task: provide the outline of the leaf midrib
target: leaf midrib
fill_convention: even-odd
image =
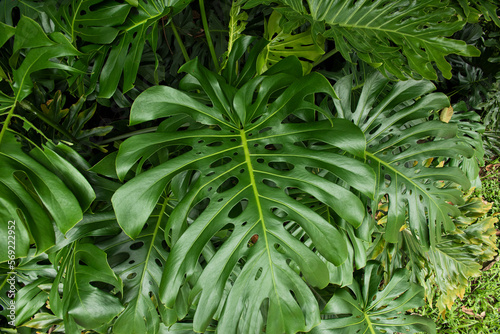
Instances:
[[[262,226],[263,233],[266,251],[267,252],[270,269],[271,276],[272,278],[274,291],[276,295],[276,300],[281,314],[283,314],[275,277],[274,269],[272,263],[271,253],[267,233],[267,229],[265,223],[264,216],[262,208],[260,201],[260,197],[255,179],[253,166],[252,166],[249,149],[247,144],[246,131],[243,129],[240,130],[240,135],[244,152],[245,160],[248,168],[248,172],[250,177],[250,181],[254,195],[258,211],[259,217],[259,221],[261,222]]]

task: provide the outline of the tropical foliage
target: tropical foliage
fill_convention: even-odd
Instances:
[[[184,0],[68,1],[0,0],[0,198],[1,236],[0,269],[0,327],[3,332],[118,333],[361,333],[436,333],[435,323],[410,311],[436,299],[441,315],[466,291],[469,277],[477,277],[483,264],[495,257],[495,218],[483,218],[490,207],[471,195],[471,186],[480,187],[479,169],[484,156],[481,117],[472,110],[487,104],[489,124],[499,125],[493,88],[486,84],[482,93],[460,103],[452,89],[465,90],[454,82],[475,56],[495,63],[496,45],[482,30],[486,26],[491,37],[499,25],[495,0],[457,1],[291,1],[237,0],[206,3]],[[488,74],[476,63],[476,78]]]

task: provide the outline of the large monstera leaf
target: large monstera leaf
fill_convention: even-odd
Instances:
[[[306,232],[318,252],[329,262],[340,266],[347,257],[346,244],[334,221],[330,223],[312,210],[288,195],[291,190],[297,188],[325,203],[341,217],[356,227],[362,223],[366,210],[358,196],[349,190],[314,173],[319,169],[327,171],[364,194],[372,197],[375,183],[373,170],[363,163],[344,154],[363,156],[365,141],[363,134],[355,125],[346,120],[305,121],[323,110],[313,103],[315,93],[335,94],[329,82],[316,72],[302,78],[302,66],[296,58],[288,58],[263,75],[250,80],[238,90],[226,84],[223,78],[207,70],[195,60],[188,63],[182,68],[196,83],[193,87],[202,89],[211,101],[209,107],[185,93],[168,87],[153,87],[139,96],[132,107],[131,124],[182,113],[206,127],[190,131],[189,123],[183,124],[178,131],[161,131],[132,137],[121,145],[117,158],[117,175],[123,178],[139,159],[143,158],[136,170],[140,171],[145,159],[155,152],[169,155],[166,161],[134,177],[116,192],[112,200],[119,224],[133,238],[137,237],[169,182],[177,182],[192,173],[187,191],[177,193],[178,204],[171,213],[166,230],[166,238],[172,249],[164,268],[160,291],[160,299],[167,309],[175,309],[181,291],[190,291],[188,303],[200,305],[194,315],[194,331],[203,332],[214,318],[218,320],[218,333],[254,333],[266,326],[266,331],[274,333],[308,331],[319,322],[319,307],[308,285],[323,288],[330,282],[327,265],[312,251],[293,236],[286,228],[286,224],[296,223]],[[213,255],[200,257],[204,249],[219,231],[226,237],[219,237]],[[194,276],[195,269],[202,263],[202,274]],[[298,271],[291,269],[290,262],[294,263]]]
[[[407,220],[411,230],[423,246],[427,247],[439,241],[443,225],[447,231],[455,229],[452,217],[460,216],[460,210],[452,204],[463,204],[462,192],[458,186],[465,190],[470,186],[469,180],[458,167],[443,167],[438,162],[438,157],[442,160],[473,156],[474,151],[464,138],[458,136],[458,125],[435,120],[428,120],[432,113],[449,106],[449,100],[443,93],[429,93],[435,89],[431,82],[410,80],[396,83],[387,91],[388,80],[376,72],[366,80],[359,98],[351,100],[352,77],[348,76],[338,81],[335,87],[340,99],[334,101],[338,117],[344,118],[352,121],[362,129],[367,139],[366,159],[377,175],[377,185],[376,200],[371,207],[377,208],[379,201],[387,196],[389,205],[385,230],[385,239],[390,242],[397,242],[400,229]]]
[[[360,1],[342,0],[307,0],[307,10],[302,1],[290,0],[280,0],[286,7],[277,9],[292,20],[306,20],[310,22],[314,31],[335,42],[335,47],[345,59],[351,60],[350,54],[354,51],[363,60],[401,79],[417,75],[433,80],[437,79],[436,69],[432,66],[436,65],[445,78],[451,78],[451,66],[444,57],[451,54],[467,56],[479,56],[478,50],[462,41],[446,38],[462,28],[465,22],[459,20],[453,8],[443,1],[429,0],[396,1],[386,0],[373,1],[369,0]],[[247,6],[253,6],[263,1],[249,0]]]
[[[408,272],[403,269],[396,271],[390,280],[383,288],[379,288],[382,280],[382,275],[378,273],[380,267],[379,263],[373,261],[368,263],[362,276],[357,278],[349,288],[337,290],[322,312],[325,317],[332,315],[336,318],[324,320],[310,333],[317,334],[335,333],[344,334],[368,333],[373,334],[392,333],[436,333],[436,329],[432,320],[416,315],[406,315],[405,311],[423,306],[424,302],[423,288],[416,284],[408,281]]]

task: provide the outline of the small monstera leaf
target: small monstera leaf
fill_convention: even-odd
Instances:
[[[51,309],[55,315],[64,320],[66,332],[71,333],[77,333],[80,326],[86,329],[98,329],[109,324],[112,319],[122,311],[123,307],[118,298],[111,293],[123,293],[123,283],[113,272],[106,259],[106,253],[94,245],[75,242],[57,252],[51,260],[58,271],[51,289],[49,298]],[[62,295],[58,292],[62,285]],[[112,286],[112,291],[105,290]]]
[[[382,275],[378,273],[381,265],[377,262],[371,261],[366,266],[362,275],[348,289],[340,289],[336,291],[321,314],[329,317],[312,330],[311,334],[335,333],[344,334],[366,333],[375,334],[417,333],[421,332],[433,334],[437,332],[434,323],[429,319],[415,315],[406,315],[407,310],[417,308],[424,305],[424,299],[423,288],[416,284],[409,282],[406,270],[402,269],[395,272],[390,281],[381,289]],[[330,319],[331,315],[336,318]]]
[[[366,159],[377,175],[377,195],[372,207],[377,208],[379,202],[387,196],[389,204],[385,232],[385,239],[390,242],[397,242],[400,229],[407,220],[412,233],[416,235],[424,247],[437,243],[441,235],[442,225],[448,231],[455,228],[452,218],[460,215],[460,211],[453,204],[463,204],[462,192],[457,185],[467,190],[471,184],[459,167],[441,167],[435,158],[447,159],[451,158],[472,157],[474,150],[463,136],[459,137],[457,125],[436,120],[427,121],[431,114],[449,106],[449,100],[443,93],[429,93],[435,89],[431,82],[410,80],[396,83],[388,90],[389,81],[376,71],[365,82],[359,98],[351,99],[352,78],[348,76],[338,81],[335,88],[341,100],[334,100],[337,116],[352,121],[362,129],[367,139]]]
[[[95,197],[93,189],[84,177],[67,161],[53,151],[46,147],[42,150],[36,147],[28,154],[24,152],[22,146],[13,133],[7,131],[0,146],[0,162],[2,166],[0,170],[0,217],[5,222],[11,221],[15,229],[16,251],[16,257],[25,257],[28,253],[30,245],[34,241],[39,255],[55,244],[55,234],[53,222],[63,234],[69,231],[83,216],[83,212],[88,208]],[[0,255],[0,262],[7,261],[8,229],[9,224],[2,224],[0,235],[2,239],[2,251]]]
[[[187,289],[190,303],[200,305],[194,314],[193,329],[202,333],[214,318],[218,319],[218,333],[255,332],[266,326],[268,333],[310,331],[319,321],[319,307],[307,284],[322,288],[328,284],[329,274],[325,263],[286,229],[287,224],[295,222],[303,228],[320,254],[328,261],[336,265],[342,264],[348,256],[345,241],[334,222],[328,222],[309,208],[288,195],[291,189],[297,188],[325,203],[341,217],[357,228],[365,218],[365,208],[357,195],[349,190],[314,173],[315,169],[325,170],[368,196],[372,196],[375,184],[373,171],[363,163],[342,153],[363,156],[365,141],[361,131],[349,121],[342,120],[306,121],[308,115],[325,112],[313,103],[315,93],[335,94],[329,82],[316,72],[302,78],[302,67],[296,58],[288,58],[265,74],[250,80],[237,89],[228,85],[223,78],[209,71],[194,60],[183,66],[182,70],[190,74],[210,99],[210,107],[187,94],[169,87],[153,87],[141,94],[134,103],[131,113],[131,124],[184,113],[205,127],[193,130],[184,122],[177,131],[166,131],[132,137],[121,145],[116,161],[118,177],[123,178],[139,159],[161,151],[168,157],[166,161],[136,176],[119,189],[112,198],[118,221],[126,233],[134,238],[138,236],[166,186],[189,171],[194,172],[186,191],[177,193],[178,203],[170,216],[166,230],[166,239],[173,247],[164,267],[159,298],[166,308],[178,311],[176,302]],[[204,249],[219,231],[223,232],[212,255],[200,257]],[[298,266],[300,274],[291,268],[290,261]],[[202,264],[202,274],[194,276],[195,271]]]
[[[447,38],[462,28],[465,22],[458,19],[455,10],[446,2],[431,0],[415,0],[403,2],[390,0],[372,1],[361,1],[341,0],[337,1],[307,0],[307,9],[303,2],[292,0],[281,0],[280,2],[287,7],[277,9],[290,19],[298,22],[309,21],[316,33],[322,33],[325,38],[334,40],[336,49],[349,61],[353,51],[362,59],[373,66],[404,80],[408,76],[421,76],[427,79],[437,80],[435,64],[447,79],[451,79],[451,66],[444,57],[451,54],[467,56],[479,56],[480,52],[476,48],[458,40]],[[248,7],[261,1],[250,1]]]
[[[271,15],[267,24],[264,37],[270,42],[267,45],[258,57],[257,66],[259,70],[259,74],[264,72],[272,66],[288,56],[295,56],[299,58],[303,67],[303,72],[306,74],[310,72],[313,66],[314,61],[319,60],[324,53],[323,45],[319,45],[324,42],[324,38],[318,38],[320,41],[314,41],[311,29],[304,32],[294,34],[290,33],[285,33],[278,23],[283,16],[275,10]]]
[[[120,31],[119,26],[124,23],[132,7],[127,3],[117,1],[91,0],[84,0],[58,1],[51,0],[45,1],[41,10],[48,14],[51,19],[58,27],[62,31],[69,37],[72,42],[76,42],[76,38],[78,37],[85,41],[98,44],[108,44],[114,41]]]
[[[131,239],[123,232],[115,237],[99,244],[99,247],[106,251],[111,265],[124,283],[124,292],[122,300],[126,309],[119,315],[113,326],[113,333],[119,334],[123,333],[134,334],[150,333],[154,334],[159,332],[160,320],[157,310],[157,304],[159,300],[159,284],[161,280],[163,268],[168,256],[168,247],[165,241],[165,233],[164,229],[168,218],[167,212],[171,212],[171,204],[167,196],[161,204],[159,209],[148,221],[147,226],[135,239]]]
[[[114,43],[102,68],[100,79],[100,84],[99,97],[110,98],[114,93],[118,85],[123,73],[123,93],[128,91],[134,87],[134,83],[137,75],[143,51],[150,28],[156,25],[160,19],[168,15],[174,15],[189,4],[193,0],[139,0],[135,2],[136,6],[136,10],[131,13],[121,28],[120,26],[121,33]],[[153,39],[156,39],[157,30],[153,28]]]

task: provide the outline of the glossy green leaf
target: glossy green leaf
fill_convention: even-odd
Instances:
[[[324,320],[310,332],[314,334],[333,333],[345,334],[366,333],[375,334],[420,333],[436,333],[435,324],[429,319],[416,315],[404,314],[408,310],[416,308],[424,305],[423,288],[413,283],[409,282],[407,272],[403,269],[396,271],[389,282],[380,290],[382,275],[378,274],[380,266],[378,262],[370,262],[364,270],[364,275],[359,277],[349,288],[350,291],[343,289],[337,290],[324,309],[322,314],[329,317],[328,320]]]
[[[295,34],[285,33],[279,24],[282,15],[275,10],[271,15],[267,24],[264,36],[269,42],[257,59],[257,66],[260,74],[264,72],[272,66],[288,56],[297,56],[301,61],[304,74],[309,73],[313,66],[313,62],[319,60],[324,53],[323,45],[318,45],[318,41],[314,41],[311,30],[311,28],[304,32]],[[320,44],[324,43],[324,39],[320,38]]]
[[[24,152],[20,144],[12,133],[6,132],[0,151],[0,160],[2,164],[0,171],[0,200],[2,204],[0,212],[3,221],[15,221],[16,239],[16,257],[26,257],[32,239],[36,245],[38,253],[44,252],[54,244],[55,240],[52,220],[63,234],[83,218],[82,207],[87,208],[96,195],[84,177],[70,164],[54,152],[47,148],[43,151],[38,148],[34,149],[29,155]],[[0,260],[5,262],[7,254],[8,225],[4,224],[1,232],[4,248]],[[72,194],[73,189],[77,195]]]
[[[454,9],[445,2],[433,0],[415,0],[403,2],[386,0],[374,1],[361,1],[353,2],[349,0],[333,1],[307,0],[308,10],[304,7],[303,3],[292,0],[282,0],[281,2],[293,9],[293,15],[306,19],[313,24],[326,24],[327,28],[323,33],[324,37],[334,40],[336,49],[341,53],[344,58],[350,60],[350,53],[355,51],[360,58],[376,67],[381,66],[383,72],[392,74],[401,79],[406,79],[407,76],[421,76],[428,79],[438,79],[434,65],[440,70],[445,78],[451,78],[451,66],[444,57],[452,53],[464,56],[478,56],[479,52],[475,47],[468,45],[462,41],[446,38],[463,27],[466,21],[461,21],[456,17]]]
[[[16,30],[16,28],[8,25],[2,22],[0,22],[0,47],[1,47],[15,34]]]
[[[98,245],[107,253],[114,270],[120,277],[124,283],[124,292],[122,301],[126,306],[125,310],[119,315],[113,326],[113,333],[139,334],[146,333],[159,333],[160,319],[156,308],[159,301],[159,289],[163,268],[168,256],[168,247],[165,241],[165,233],[164,229],[168,218],[167,212],[171,212],[171,205],[167,197],[162,204],[160,209],[151,217],[146,228],[141,231],[140,235],[133,239],[123,233]]]
[[[117,156],[117,174],[122,178],[138,160],[166,148],[181,145],[186,148],[159,165],[136,176],[117,191],[112,200],[119,224],[129,236],[137,237],[170,181],[184,171],[195,171],[196,176],[172,213],[166,231],[167,241],[174,246],[165,266],[160,291],[160,300],[169,308],[175,309],[180,290],[187,288],[186,278],[191,280],[203,248],[219,231],[228,229],[230,234],[205,267],[189,294],[189,302],[199,305],[194,316],[195,331],[204,331],[220,306],[226,310],[220,316],[218,330],[225,333],[255,331],[264,326],[265,319],[259,316],[262,304],[267,306],[267,330],[271,332],[309,331],[319,320],[319,310],[316,301],[302,278],[289,267],[287,260],[296,263],[306,281],[313,286],[325,287],[329,277],[325,263],[284,228],[288,221],[295,221],[304,229],[321,255],[336,265],[342,264],[347,255],[344,239],[333,222],[329,223],[320,216],[288,195],[289,189],[298,188],[324,202],[352,225],[359,226],[365,217],[365,208],[357,196],[347,189],[313,173],[314,168],[324,169],[371,197],[374,191],[374,175],[370,168],[354,159],[341,154],[346,151],[362,157],[365,146],[364,137],[359,129],[350,122],[342,120],[311,121],[306,125],[298,119],[294,123],[285,121],[294,115],[326,112],[311,102],[313,94],[322,92],[334,97],[334,91],[326,79],[316,72],[301,78],[288,75],[285,70],[250,80],[238,90],[227,86],[223,78],[205,69],[196,60],[186,64],[183,69],[197,80],[211,101],[212,106],[206,106],[185,93],[166,87],[153,87],[139,96],[132,107],[131,124],[182,113],[203,124],[213,125],[200,130],[173,131],[139,135],[124,141]],[[245,263],[226,294],[226,285],[235,267],[241,263]],[[324,143],[324,150],[316,149],[312,143]],[[286,217],[275,214],[276,209],[285,212]]]
[[[136,12],[131,14],[120,28],[121,34],[115,42],[108,55],[101,72],[100,81],[99,97],[105,98],[109,98],[115,93],[123,73],[123,84],[122,88],[124,93],[133,88],[138,71],[149,28],[157,24],[159,20],[167,15],[174,15],[187,6],[193,0],[148,0],[150,1],[139,0]]]
[[[123,289],[123,283],[114,273],[106,261],[106,254],[102,250],[91,244],[74,243],[58,252],[55,258],[55,267],[58,268],[58,273],[54,281],[50,294],[50,301],[51,309],[59,318],[64,319],[65,331],[76,333],[79,325],[87,329],[97,329],[107,324],[124,309],[117,297],[110,292],[101,290],[108,285],[112,286],[116,293],[121,293]],[[62,297],[59,293],[59,284],[63,284]]]
[[[49,295],[48,291],[44,291],[38,286],[52,281],[47,278],[43,277],[28,285],[19,290],[16,295],[16,307],[17,311],[16,318],[16,325],[22,325],[28,320],[47,302]]]
[[[61,69],[71,71],[75,71],[75,69],[60,62],[51,61],[55,58],[66,56],[76,56],[81,54],[61,33],[53,33],[48,36],[45,35],[38,23],[27,17],[22,17],[16,28],[17,33],[14,40],[14,50],[17,51],[24,48],[30,48],[19,67],[13,71],[14,89],[16,100],[21,101],[29,95],[33,86],[30,76],[33,72],[48,68]]]
[[[463,204],[462,193],[456,186],[460,185],[465,191],[471,183],[458,167],[439,167],[437,162],[432,163],[435,158],[451,158],[470,157],[475,153],[467,141],[457,136],[458,130],[456,124],[449,124],[436,120],[427,122],[427,117],[449,105],[449,99],[442,93],[429,93],[435,89],[431,82],[409,80],[391,85],[387,79],[378,73],[374,73],[365,82],[359,98],[351,100],[352,77],[346,77],[338,81],[335,88],[341,99],[334,101],[338,117],[351,120],[363,130],[367,139],[366,159],[377,175],[377,196],[371,207],[377,207],[380,200],[386,195],[390,199],[384,238],[390,242],[397,242],[399,230],[407,220],[412,232],[418,237],[422,245],[426,247],[440,240],[442,225],[447,230],[454,230],[454,225],[451,217],[460,215],[460,211],[451,204]],[[384,96],[378,96],[390,84],[390,89]]]
[[[115,1],[93,0],[87,0],[55,1],[47,1],[44,10],[58,26],[60,30],[64,31],[71,41],[76,41],[77,36],[85,41],[98,44],[108,44],[114,41],[120,31],[119,26],[124,23],[132,7],[128,4]]]

